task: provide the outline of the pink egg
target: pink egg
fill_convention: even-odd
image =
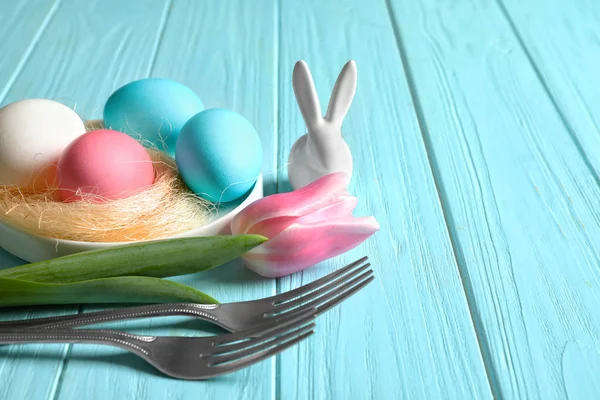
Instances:
[[[144,147],[132,137],[120,132],[109,130],[97,130],[86,133],[74,140],[63,152],[58,162],[59,198],[63,201],[71,201],[80,200],[87,195],[99,196],[98,201],[102,198],[114,199],[125,198],[150,186],[154,181],[154,169],[150,156]]]

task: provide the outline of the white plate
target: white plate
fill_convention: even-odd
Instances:
[[[57,239],[35,235],[22,231],[0,221],[0,247],[20,258],[29,262],[34,262],[58,257],[79,252],[100,249],[125,244],[133,242],[115,243],[85,242]],[[263,197],[263,178],[261,174],[251,192],[240,203],[225,209],[221,209],[213,221],[200,228],[179,234],[172,237],[192,237],[222,235],[230,234],[230,223],[234,216],[254,201]]]

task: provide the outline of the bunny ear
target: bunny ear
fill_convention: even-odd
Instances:
[[[325,118],[330,122],[338,124],[341,126],[342,122],[348,111],[352,102],[356,90],[357,80],[357,71],[356,64],[353,60],[349,60],[344,66],[335,84],[328,107],[327,113]]]
[[[323,118],[319,101],[311,73],[307,64],[302,60],[296,63],[294,67],[292,80],[294,92],[301,112],[307,126],[308,127],[313,126]]]

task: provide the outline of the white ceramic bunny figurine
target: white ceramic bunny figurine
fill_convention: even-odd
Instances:
[[[356,63],[351,60],[345,64],[335,84],[326,114],[323,118],[318,97],[308,65],[303,61],[298,61],[295,65],[293,72],[293,88],[302,115],[308,129],[308,133],[300,137],[293,146],[289,157],[288,172],[289,179],[293,188],[297,189],[315,181],[322,176],[335,172],[343,172],[352,175],[352,157],[349,147],[342,137],[341,128],[343,120],[350,107],[356,90],[357,74]]]

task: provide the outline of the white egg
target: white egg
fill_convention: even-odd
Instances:
[[[0,109],[0,185],[26,185],[30,184],[48,169],[52,169],[63,151],[73,140],[86,132],[84,124],[80,117],[70,108],[60,103],[44,99],[28,99],[12,103]]]

